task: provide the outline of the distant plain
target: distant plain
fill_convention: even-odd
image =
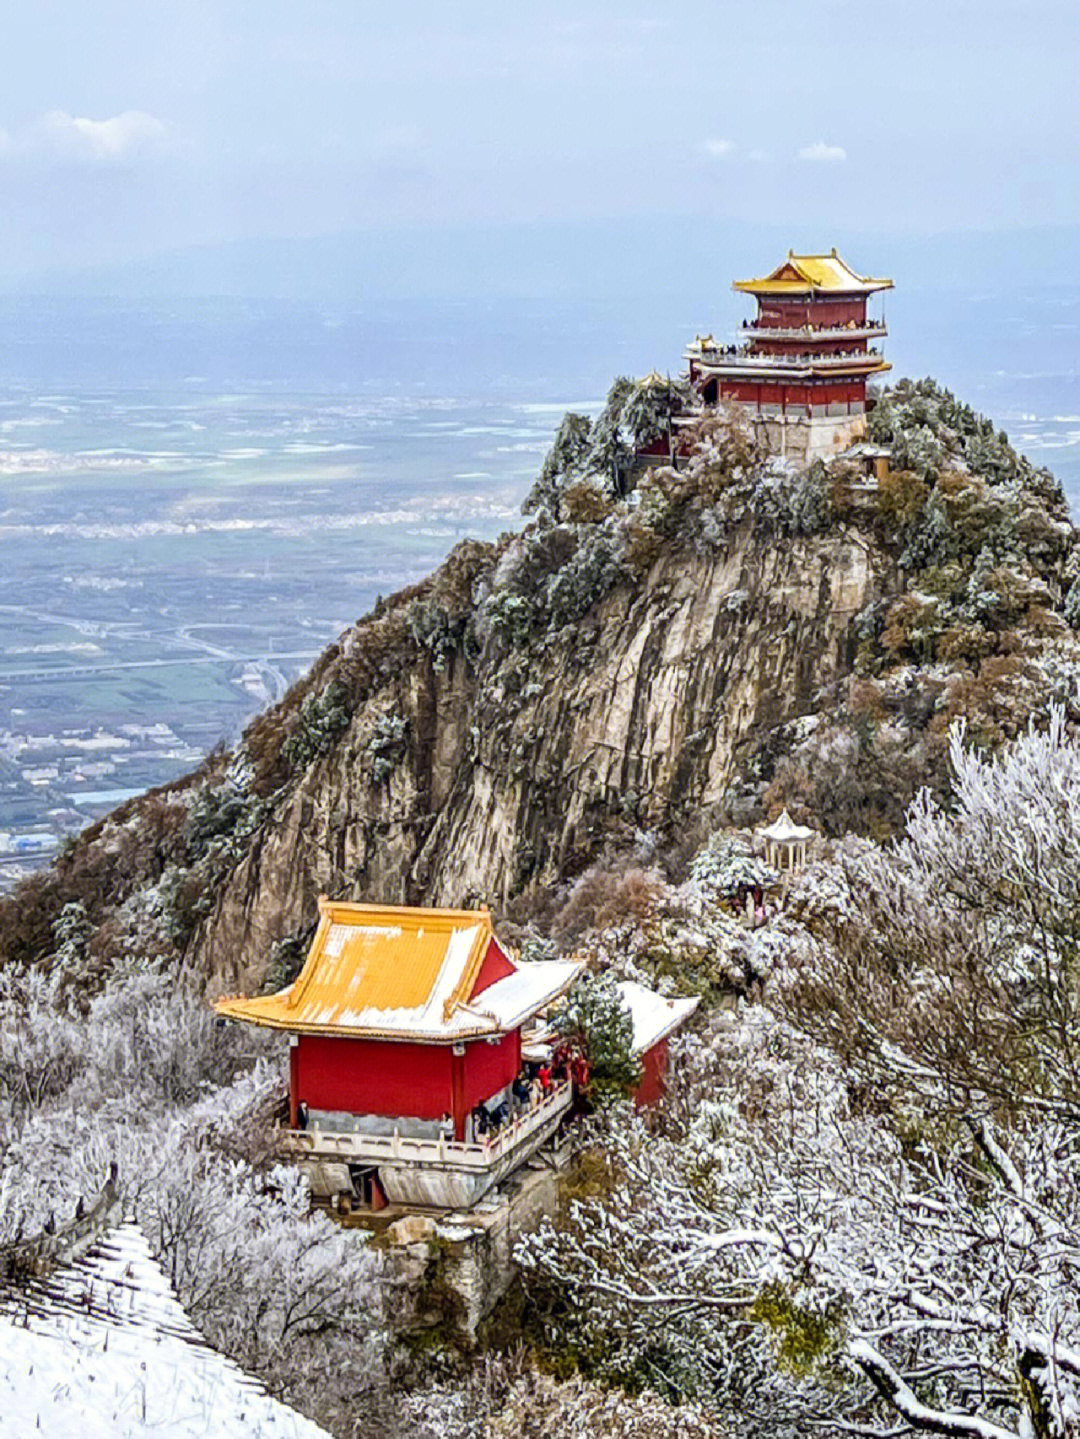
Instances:
[[[520,505],[566,408],[597,409],[614,374],[681,368],[681,346],[700,328],[721,334],[738,323],[742,309],[728,297],[700,317],[662,304],[408,303],[342,307],[247,301],[116,302],[25,296],[0,299],[5,339],[0,351],[0,885],[41,860],[63,836],[126,796],[179,775],[285,689],[332,639],[384,594],[423,577],[465,534],[489,538],[520,523]],[[1008,431],[1014,444],[1060,477],[1075,509],[1080,498],[1080,304],[1069,297],[913,294],[890,298],[888,353],[898,374],[931,372]]]

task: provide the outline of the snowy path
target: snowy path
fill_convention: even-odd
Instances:
[[[0,1436],[4,1439],[30,1439],[39,1434],[55,1439],[221,1439],[327,1439],[325,1431],[274,1399],[233,1363],[209,1347],[187,1317],[136,1225],[127,1223],[108,1235],[91,1253],[17,1301],[0,1301]]]

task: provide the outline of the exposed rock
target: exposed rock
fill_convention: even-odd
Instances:
[[[676,549],[657,560],[644,585],[619,585],[590,612],[587,629],[572,628],[555,635],[536,675],[539,693],[515,703],[457,656],[440,673],[428,657],[393,678],[358,709],[338,744],[304,774],[222,888],[192,948],[192,962],[216,974],[226,988],[252,983],[273,942],[310,924],[319,892],[373,900],[459,904],[467,896],[503,905],[527,877],[555,878],[594,854],[628,792],[639,797],[633,819],[644,828],[663,828],[723,803],[735,784],[738,747],[755,731],[773,728],[811,707],[816,690],[850,670],[850,619],[887,585],[860,542],[840,535],[799,539],[782,548],[762,541],[747,524],[725,553],[700,555]],[[368,783],[362,762],[374,716],[390,705],[409,718],[414,741],[385,786]],[[737,609],[724,603],[736,591],[749,596]]]
[[[429,1216],[418,1214],[409,1214],[401,1217],[389,1225],[386,1231],[388,1242],[395,1247],[407,1247],[415,1245],[427,1245],[434,1241],[437,1231],[436,1221]]]

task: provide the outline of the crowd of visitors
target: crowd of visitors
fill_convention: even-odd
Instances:
[[[482,1103],[475,1106],[468,1118],[466,1126],[466,1142],[489,1142],[496,1137],[505,1125],[512,1123],[540,1105],[554,1088],[572,1078],[580,1085],[588,1075],[583,1060],[566,1046],[560,1046],[550,1061],[525,1061],[509,1088],[497,1102]]]

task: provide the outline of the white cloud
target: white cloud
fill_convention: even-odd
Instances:
[[[805,161],[831,163],[847,161],[847,152],[843,147],[819,141],[801,148],[797,151],[797,159]]]
[[[709,138],[702,143],[701,148],[705,154],[713,158],[720,158],[731,154],[735,148],[733,141],[723,138]]]
[[[131,110],[100,120],[73,116],[61,110],[54,110],[28,125],[13,136],[4,135],[0,143],[0,152],[30,157],[37,156],[86,163],[109,163],[131,158],[158,149],[165,137],[165,126],[157,117],[144,112]]]

